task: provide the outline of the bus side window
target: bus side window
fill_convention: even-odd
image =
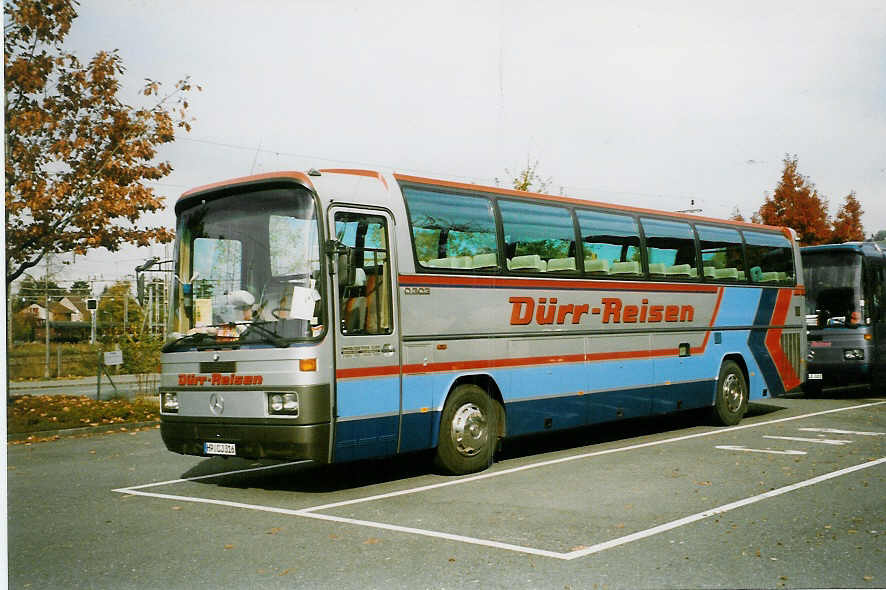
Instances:
[[[790,241],[783,234],[757,232],[744,230],[743,233],[746,244],[747,263],[751,279],[753,283],[791,285],[795,284],[795,273],[793,257],[793,252]]]
[[[418,268],[446,272],[490,272],[498,270],[500,263],[497,251],[496,227],[492,203],[488,198],[449,192],[441,192],[404,186],[403,193],[406,201],[412,233],[412,240]]]
[[[711,274],[710,278],[719,281],[738,281],[743,282],[747,280],[741,235],[736,229],[695,224],[699,237],[703,265],[706,275]]]
[[[641,221],[646,239],[646,249],[650,275],[654,277],[680,277],[684,279],[694,279],[699,275],[697,267],[697,259],[694,234],[690,225],[684,222],[646,218],[642,218]],[[715,275],[713,269],[705,267],[705,275],[712,279]]]
[[[586,210],[575,210],[579,223],[582,246],[584,273],[596,277],[606,277],[612,274],[619,278],[626,276],[639,276],[641,269],[641,258],[639,229],[636,220],[628,215]]]
[[[577,270],[575,252],[575,234],[574,225],[569,210],[562,207],[502,199],[498,201],[507,252],[507,268],[514,273],[531,272],[575,273]]]

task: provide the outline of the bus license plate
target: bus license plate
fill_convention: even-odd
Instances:
[[[807,380],[822,380],[823,378],[823,374],[821,373],[809,373],[807,376]]]
[[[225,455],[236,456],[236,447],[235,443],[204,442],[204,453],[208,455]]]

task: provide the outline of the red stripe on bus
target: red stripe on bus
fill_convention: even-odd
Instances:
[[[786,391],[790,391],[802,382],[795,371],[782,346],[781,342],[782,328],[768,330],[765,339],[765,345],[772,359]],[[779,289],[770,325],[782,325],[786,319],[793,294],[793,288]]]
[[[484,369],[493,369],[576,363],[648,358],[655,358],[679,355],[679,348],[668,348],[664,349],[609,352],[520,358],[446,362],[404,365],[403,374],[414,375]],[[336,379],[350,379],[399,375],[399,367],[395,366],[342,369],[336,371]]]
[[[325,173],[329,173],[353,175],[379,179],[378,180],[383,184],[386,190],[388,189],[388,185],[381,173],[377,171],[358,169],[334,169],[328,168],[326,169],[321,169],[320,172]]]
[[[717,318],[725,289],[721,286],[718,290],[718,295],[709,325],[709,328],[713,328]],[[711,332],[709,329],[705,334],[701,347],[691,349],[691,354],[700,354],[705,352]]]
[[[231,186],[265,180],[279,178],[290,178],[298,180],[313,191],[315,189],[309,177],[302,172],[296,171],[283,171],[281,172],[272,172],[249,176],[241,177],[196,187],[185,192],[181,195],[180,199],[185,198],[194,194],[212,189]]]
[[[400,371],[400,367],[396,365],[390,365],[392,366],[365,367],[342,369],[336,369],[336,379],[348,379],[392,376],[399,375]]]
[[[555,289],[564,288],[602,290],[611,289],[658,292],[685,292],[714,293],[718,291],[718,287],[713,285],[614,281],[532,279],[487,277],[475,277],[436,275],[399,275],[399,284],[409,286],[422,285],[460,287],[530,287]]]

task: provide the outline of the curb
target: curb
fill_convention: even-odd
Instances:
[[[7,442],[15,442],[26,441],[32,437],[36,439],[59,437],[69,437],[82,434],[99,433],[117,430],[121,428],[132,429],[160,425],[160,420],[144,422],[107,424],[93,427],[84,427],[64,429],[31,432],[10,434],[7,435]]]

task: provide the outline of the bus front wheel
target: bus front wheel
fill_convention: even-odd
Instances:
[[[721,425],[728,426],[737,425],[748,409],[748,386],[743,372],[737,363],[727,359],[722,365],[718,377],[715,401],[712,414],[715,421]]]
[[[497,439],[499,414],[496,404],[482,388],[472,384],[463,384],[454,389],[445,403],[441,417],[440,433],[434,462],[438,468],[448,473],[458,475],[472,473],[485,469],[491,465]]]

